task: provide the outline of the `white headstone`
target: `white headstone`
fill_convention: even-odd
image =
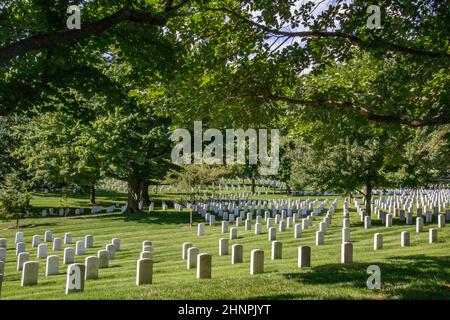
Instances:
[[[268,231],[269,231],[268,234],[268,239],[269,241],[273,241],[276,240],[276,228],[274,227],[270,227]]]
[[[108,253],[108,259],[111,260],[115,259],[115,255],[116,251],[115,252],[116,247],[112,244],[107,244],[105,248],[105,249]]]
[[[77,264],[70,264],[67,269],[66,288],[65,294],[66,293],[67,294],[84,291],[85,275],[86,271],[86,267],[85,265],[80,263],[75,263]]]
[[[85,244],[84,241],[80,240],[78,241],[76,241],[76,246],[75,253],[77,256],[84,255],[85,248]]]
[[[109,264],[109,256],[107,251],[105,250],[100,250],[97,252],[97,256],[99,259],[99,268],[108,268]]]
[[[26,246],[24,242],[18,242],[16,245],[16,256],[17,256],[21,253],[26,251]]]
[[[232,227],[231,229],[230,227],[230,240],[238,239],[237,238],[237,231],[238,231],[236,227]]]
[[[94,237],[91,235],[86,235],[85,238],[84,243],[85,241],[85,247],[88,248],[92,248],[94,245]]]
[[[40,236],[38,235],[33,235],[32,240],[32,247],[38,247],[38,246],[40,243]]]
[[[85,278],[86,280],[91,279],[97,279],[98,277],[98,271],[100,263],[100,261],[98,257],[94,256],[90,256],[85,259],[85,265],[86,269],[85,274]]]
[[[241,263],[243,262],[243,246],[239,244],[233,244],[232,247],[232,253],[231,262],[232,264]]]
[[[228,239],[224,238],[220,238],[222,239],[219,239],[219,256],[228,255],[228,249],[229,243]]]
[[[53,241],[53,251],[58,251],[62,250],[62,239],[60,238],[54,238]]]
[[[272,241],[271,259],[273,260],[282,259],[282,242],[280,241]]]
[[[47,244],[45,243],[38,245],[37,254],[37,258],[39,259],[43,259],[47,258]]]
[[[114,247],[115,252],[116,252],[120,251],[121,242],[119,238],[113,238],[112,240],[112,244]]]
[[[199,253],[199,249],[195,247],[190,247],[187,251],[187,269],[196,268],[197,264],[197,256]]]
[[[410,233],[408,231],[404,231],[402,232],[401,233],[401,247],[405,247],[410,246]]]
[[[64,251],[63,264],[67,265],[75,263],[74,262],[74,249],[72,248],[65,248]]]
[[[211,277],[212,261],[212,257],[210,254],[206,253],[202,253],[197,255],[197,278],[200,279],[210,279]]]
[[[198,236],[203,236],[205,233],[205,224],[203,223],[199,223],[198,226],[198,230],[197,232]]]
[[[251,251],[250,268],[250,274],[254,275],[256,274],[263,273],[264,271],[264,251],[259,249],[255,249]]]
[[[153,260],[149,259],[141,259],[137,261],[136,283],[137,287],[138,286],[146,284],[152,284],[153,274]]]
[[[345,264],[350,263],[352,263],[353,259],[353,246],[351,242],[346,242],[341,244],[341,263]]]
[[[32,261],[28,261],[23,264],[21,286],[26,286],[35,285],[38,283],[39,267],[39,263],[37,262]]]
[[[52,232],[50,231],[45,231],[44,238],[46,243],[47,242],[52,242]]]
[[[23,252],[18,255],[17,266],[17,271],[22,271],[24,263],[29,261],[30,259],[30,254],[27,252]]]
[[[23,232],[16,232],[15,237],[15,242],[16,244],[20,242],[24,242],[24,236]]]
[[[70,233],[65,233],[64,238],[64,244],[71,244],[72,242],[72,234]]]
[[[46,266],[46,272],[45,274],[46,276],[57,275],[59,274],[59,257],[56,255],[51,255],[47,257]]]
[[[182,249],[182,259],[185,260],[187,259],[187,255],[188,251],[189,248],[193,247],[193,244],[189,242],[185,242],[184,244],[183,242]]]
[[[383,248],[383,238],[381,233],[375,233],[374,236],[374,250],[379,250]]]

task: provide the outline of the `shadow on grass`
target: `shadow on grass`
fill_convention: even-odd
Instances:
[[[1,230],[12,230],[17,229],[17,230],[24,229],[40,227],[51,226],[55,226],[58,224],[53,222],[54,223],[47,223],[29,224],[19,224],[19,225],[18,229],[15,225],[14,226],[6,227],[3,229]]]
[[[388,263],[369,262],[365,263],[339,264],[328,264],[314,267],[305,272],[283,274],[283,276],[292,281],[296,281],[303,284],[314,285],[335,285],[343,287],[351,287],[369,290],[366,286],[366,281],[369,276],[366,272],[368,266],[372,264],[379,266],[381,271],[382,290],[378,291],[383,298],[408,299],[450,299],[450,257],[435,257],[423,255],[411,255],[407,256],[398,256],[390,257]],[[272,299],[299,299],[294,293],[291,297],[275,296],[270,297]],[[256,297],[256,299],[263,299],[268,297]]]
[[[166,212],[138,213],[117,213],[111,214],[95,215],[83,216],[83,218],[100,218],[98,219],[106,218],[110,220],[122,221],[127,222],[134,222],[150,224],[189,224],[189,212],[184,212],[182,213],[174,211],[164,211]],[[197,214],[193,212],[193,225],[201,222],[205,222],[204,218]]]
[[[126,200],[127,198],[127,194],[118,192],[110,191],[97,191],[96,193],[96,197],[98,198],[102,198],[102,197],[122,200]],[[40,197],[46,197],[61,198],[65,195],[63,193],[53,192],[46,193],[38,192],[34,192],[36,193],[32,193],[32,195]],[[89,200],[90,193],[82,193],[78,192],[76,193],[69,193],[68,196],[69,199],[74,199]]]

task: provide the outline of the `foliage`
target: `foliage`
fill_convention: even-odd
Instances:
[[[209,184],[214,183],[221,177],[228,175],[231,169],[223,166],[211,165],[192,164],[190,165],[185,165],[175,170],[168,171],[166,177],[166,181],[176,186],[185,196],[185,200],[194,203],[202,199],[202,188]]]
[[[17,222],[17,228],[18,226],[18,221],[22,216],[24,211],[29,208],[30,194],[2,194],[0,197],[0,217],[6,220],[15,219]]]

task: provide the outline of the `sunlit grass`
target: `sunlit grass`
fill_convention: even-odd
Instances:
[[[66,266],[62,265],[62,251],[54,253],[49,245],[49,254],[58,254],[61,258],[60,275],[45,277],[45,259],[40,260],[39,285],[30,287],[20,287],[20,275],[16,270],[16,263],[13,222],[0,222],[0,238],[8,238],[7,261],[1,299],[450,299],[450,274],[449,227],[438,230],[439,243],[428,245],[428,229],[437,225],[426,225],[423,233],[416,234],[414,225],[407,226],[396,220],[392,228],[385,228],[373,217],[373,228],[365,230],[356,213],[351,206],[351,237],[354,247],[354,264],[340,265],[340,253],[342,218],[342,199],[340,199],[330,227],[325,235],[325,245],[318,247],[314,245],[315,235],[321,217],[316,218],[314,226],[304,232],[301,239],[293,239],[293,228],[277,235],[283,243],[283,260],[270,261],[270,243],[267,239],[267,231],[264,223],[263,234],[256,235],[240,226],[238,231],[239,239],[230,242],[230,253],[232,243],[244,244],[244,263],[235,265],[230,264],[231,256],[218,256],[219,238],[229,236],[221,233],[219,220],[214,228],[207,226],[205,236],[198,238],[196,224],[202,221],[201,215],[194,215],[194,226],[189,228],[189,212],[179,213],[173,211],[136,214],[105,214],[63,217],[29,218],[21,221],[28,251],[36,261],[36,248],[31,248],[31,239],[34,234],[39,234],[43,237],[45,230],[52,230],[54,237],[63,237],[65,232],[72,232],[75,241],[83,238],[87,234],[94,234],[94,248],[86,250],[85,256],[76,257],[76,262],[83,262],[87,256],[94,255],[115,237],[122,239],[122,249],[107,269],[100,269],[100,280],[87,280],[84,293],[64,295]],[[186,261],[181,259],[181,245],[188,240],[202,251],[213,255],[212,280],[196,280],[195,270],[186,270]],[[135,287],[136,264],[143,240],[152,240],[154,247],[154,284]],[[257,248],[263,249],[265,253],[265,274],[253,276],[249,274],[250,251]],[[381,267],[383,288],[377,292],[366,288],[366,269],[371,263]],[[45,208],[60,207],[61,194],[34,194],[32,203],[38,212]],[[310,245],[312,249],[312,268],[300,271],[297,267],[297,249],[299,245]],[[98,203],[105,206],[126,201],[126,195],[117,193],[98,193]],[[88,195],[77,195],[68,199],[71,208],[87,206]],[[373,235],[377,232],[384,233],[384,250],[373,251]],[[400,231],[411,231],[411,247],[400,248]],[[152,199],[167,200],[175,195],[160,194],[152,195]],[[272,194],[260,198],[274,198]]]

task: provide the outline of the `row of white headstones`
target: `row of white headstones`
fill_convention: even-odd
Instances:
[[[273,199],[268,202],[276,203],[272,211],[274,218],[270,217],[270,211],[265,211],[266,226],[268,233],[268,239],[271,243],[271,260],[282,259],[282,242],[276,240],[276,233],[277,229],[273,226],[274,222],[278,225],[278,231],[283,232],[294,226],[294,238],[300,238],[302,231],[308,229],[312,224],[315,217],[319,216],[327,203],[328,199],[319,204],[318,208],[313,209],[318,200],[312,202],[308,199],[300,204],[298,211],[293,213],[291,209],[287,209],[286,202]],[[187,269],[197,267],[197,278],[211,278],[212,255],[206,253],[200,253],[199,249],[189,242],[182,244],[182,258],[187,260]],[[234,213],[238,209],[239,215],[236,219],[236,226],[229,229],[229,238],[219,238],[219,256],[228,255],[229,241],[237,239],[238,227],[242,225],[242,220],[247,217],[244,224],[246,231],[251,231],[252,219],[255,208],[255,202],[251,202],[252,208],[248,208],[249,203],[244,201],[237,204]],[[207,221],[210,226],[214,226],[216,221],[216,215],[207,212],[206,208],[217,213],[223,219],[221,233],[227,233],[229,224],[234,222],[235,214],[224,213],[223,208],[230,205],[215,201],[211,201],[197,206],[197,211]],[[341,252],[341,262],[345,264],[353,262],[353,245],[350,240],[350,219],[348,202],[345,200],[343,208],[343,220]],[[336,207],[337,198],[335,199],[323,219],[319,224],[319,229],[316,233],[316,246],[324,245],[324,236],[331,223],[331,219]],[[250,274],[264,273],[264,251],[259,249],[253,249],[250,255]],[[444,228],[446,221],[450,221],[450,209],[446,209],[446,214],[440,214],[438,210],[444,210],[448,205],[448,198],[444,198],[434,207],[434,213],[438,218],[438,228]],[[298,249],[298,268],[310,267],[311,259],[311,247],[301,245]],[[397,210],[398,214],[387,214],[375,206],[377,217],[383,221],[387,227],[392,227],[393,216],[399,216],[401,222],[403,209]],[[231,264],[243,262],[243,246],[239,244],[232,244]],[[371,216],[367,216],[356,199],[355,206],[366,229],[371,228]],[[373,247],[375,251],[383,248],[383,240],[381,232],[374,234]],[[410,235],[409,231],[402,231],[399,242],[402,247],[410,246]],[[257,213],[254,231],[257,235],[262,233],[262,216]],[[437,229],[431,228],[429,232],[429,244],[437,242]],[[423,218],[419,215],[416,220],[416,232],[423,232]],[[205,223],[199,223],[197,227],[197,233],[199,237],[205,235]],[[305,207],[311,213],[304,218],[301,223],[296,223],[300,215],[305,217]],[[260,203],[257,208],[259,214],[261,207]],[[432,219],[427,218],[427,222],[432,223]],[[427,216],[432,213],[426,209]],[[282,207],[281,214],[276,213]],[[421,208],[417,211],[421,214]],[[391,202],[389,197],[387,202]],[[298,202],[293,202],[298,206]]]
[[[319,204],[318,208],[313,209],[318,200],[312,202],[308,199],[303,202],[299,200],[293,202],[295,206],[299,205],[299,212],[292,214],[291,210],[284,210],[289,202],[274,200],[269,202],[279,204],[272,207],[275,218],[270,218],[270,212],[266,210],[265,215],[270,242],[272,240],[272,259],[282,259],[282,242],[276,240],[276,229],[273,225],[274,221],[278,226],[281,233],[298,221],[299,213],[303,216],[305,212],[312,211],[301,223],[294,226],[294,237],[299,239],[302,231],[311,226],[314,218],[320,215],[327,204],[328,199]],[[97,256],[86,257],[85,264],[73,264],[73,248],[64,248],[64,263],[69,265],[67,272],[66,293],[84,291],[84,280],[98,277],[98,270],[102,260],[114,259],[115,254],[120,248],[120,239],[114,238],[112,244],[107,245],[105,250],[100,250]],[[16,254],[18,258],[17,266],[18,270],[22,269],[22,286],[37,284],[39,262],[29,261],[29,254],[24,251],[23,233],[17,232],[16,237]],[[212,255],[206,253],[202,253],[190,243],[183,243],[182,258],[187,260],[188,269],[197,267],[197,278],[211,278]],[[136,285],[152,283],[153,265],[152,255],[153,249],[150,241],[144,241],[142,251],[137,264]],[[341,263],[351,263],[353,259],[353,247],[350,241],[350,226],[348,206],[348,202],[344,202],[341,259]],[[223,207],[214,201],[204,205],[199,205],[196,209],[211,225],[215,225],[215,215],[208,213],[205,208],[211,208],[226,220],[222,221],[222,233],[228,232],[228,223],[234,221],[234,215],[219,210]],[[38,247],[38,258],[47,258],[46,271],[47,276],[58,272],[59,260],[58,256],[47,256],[47,244],[40,244],[40,236],[34,235],[32,241],[32,246]],[[250,274],[264,273],[264,250],[255,249],[251,251],[250,266]],[[319,225],[319,229],[316,233],[316,245],[322,245],[324,241],[324,236],[336,207],[337,198],[335,199],[323,220]],[[298,267],[310,267],[311,255],[311,247],[301,245],[298,249]],[[84,240],[77,241],[75,254],[80,255],[84,253],[84,248],[93,246],[93,236],[87,235]],[[232,264],[242,262],[243,246],[235,243],[232,247]],[[241,210],[240,216],[236,218],[236,225],[240,226],[247,210],[249,202],[240,202],[235,209]],[[229,246],[228,239],[222,237],[219,241],[219,255],[227,255]],[[3,270],[6,256],[6,239],[0,239],[0,259],[3,263]],[[253,201],[245,222],[245,230],[251,230],[251,223],[255,202]],[[382,249],[382,235],[378,232],[374,237],[374,250]],[[369,216],[365,216],[357,201],[355,202],[358,212],[364,219],[364,228],[370,227]],[[259,235],[262,231],[262,216],[256,215],[255,233]],[[409,246],[409,232],[401,232],[401,246]],[[430,229],[430,243],[437,242],[437,229]],[[55,251],[60,249],[61,238],[54,238],[53,247]],[[198,226],[198,236],[204,235],[205,224],[201,222]],[[230,239],[237,239],[237,228],[230,228]],[[50,242],[52,238],[51,232],[47,231],[44,236],[46,242]],[[71,243],[71,234],[66,232],[64,242]],[[442,213],[438,221],[440,227],[445,226]],[[386,214],[386,221],[392,221],[392,214]],[[276,208],[281,209],[281,214],[277,214]],[[258,207],[260,213],[261,202]],[[421,221],[419,216],[417,224]]]
[[[97,256],[87,256],[84,263],[74,263],[75,257],[84,255],[85,249],[94,247],[94,237],[91,235],[86,235],[83,240],[76,241],[75,246],[75,250],[71,247],[64,248],[63,255],[63,264],[67,265],[66,294],[84,291],[85,280],[98,278],[99,268],[109,268],[109,261],[116,259],[116,252],[120,251],[120,238],[113,238],[111,242],[104,247],[106,249],[97,251]],[[25,244],[23,232],[17,232],[15,236],[17,262],[16,267],[17,272],[21,272],[21,286],[29,286],[38,284],[39,274],[39,261],[30,261],[30,253],[25,251]],[[153,246],[151,241],[145,240],[142,244],[142,250],[139,258],[137,262],[136,277],[136,285],[151,284],[153,276]],[[59,275],[59,255],[47,255],[47,243],[40,243],[40,236],[35,234],[32,238],[32,247],[37,247],[37,259],[46,259],[45,270],[45,277]],[[0,297],[6,262],[7,243],[7,239],[2,238],[0,241]],[[45,242],[53,242],[53,251],[57,252],[62,250],[62,238],[53,238],[52,231],[46,231],[44,235]],[[72,233],[65,233],[64,238],[64,244],[68,245],[72,244]]]

